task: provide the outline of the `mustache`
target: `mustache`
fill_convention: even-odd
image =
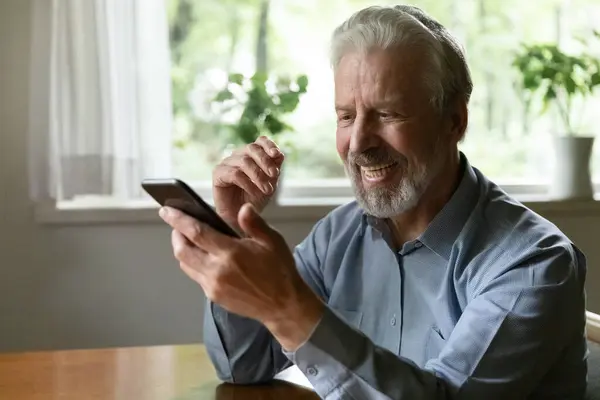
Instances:
[[[382,148],[372,148],[360,153],[352,153],[352,152],[348,154],[348,162],[356,164],[360,166],[366,166],[370,165],[394,163],[395,162],[403,163],[406,161],[406,157],[398,153],[389,151],[388,149]]]

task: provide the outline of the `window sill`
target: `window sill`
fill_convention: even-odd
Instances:
[[[123,224],[146,223],[162,223],[157,214],[158,207],[151,201],[138,201],[136,202],[90,202],[82,203],[76,202],[59,207],[52,203],[39,203],[35,205],[35,221],[41,224],[58,225]],[[348,198],[304,198],[296,200],[284,199],[276,204],[269,205],[263,212],[264,217],[272,223],[306,221],[313,221],[321,218],[338,206],[352,200]],[[600,196],[596,195],[595,200],[570,200],[566,201],[546,200],[542,198],[530,196],[518,199],[534,211],[548,218],[557,217],[600,216]]]

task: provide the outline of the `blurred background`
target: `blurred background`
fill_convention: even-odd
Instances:
[[[230,73],[254,74],[258,58],[263,57],[268,74],[290,76],[307,74],[308,90],[294,111],[285,116],[293,131],[282,133],[281,139],[292,143],[294,151],[286,170],[286,178],[300,180],[327,178],[343,178],[344,172],[335,149],[335,126],[333,104],[333,82],[328,56],[329,39],[333,29],[352,13],[374,3],[367,0],[285,0],[166,0],[168,5],[174,101],[174,136],[173,163],[178,175],[194,180],[209,179],[211,169],[228,143],[228,136],[222,134],[222,116],[212,100],[224,86]],[[590,38],[594,28],[600,29],[600,2],[593,0],[500,1],[494,0],[415,0],[410,3],[420,7],[443,23],[464,46],[474,82],[474,90],[470,105],[470,124],[466,139],[462,146],[472,163],[497,182],[508,184],[548,183],[548,154],[552,153],[552,136],[563,133],[556,109],[539,116],[537,110],[542,109],[542,97],[529,99],[519,86],[520,74],[512,65],[513,59],[522,44],[539,43],[558,44],[565,52],[586,49],[600,55],[600,40],[582,44],[580,38]],[[580,131],[593,134],[600,103],[597,96],[586,104],[576,103],[571,111]],[[600,181],[600,146],[596,146],[592,167],[593,176]],[[378,5],[394,5],[395,1],[377,1]]]

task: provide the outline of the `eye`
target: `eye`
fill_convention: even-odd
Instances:
[[[388,119],[392,119],[396,117],[397,115],[394,113],[386,111],[382,111],[378,113],[380,119],[384,119],[384,120]]]
[[[354,117],[353,115],[349,114],[339,114],[338,117],[338,122],[341,123],[348,123],[353,121]]]

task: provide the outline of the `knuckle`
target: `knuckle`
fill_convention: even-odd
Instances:
[[[253,174],[259,176],[260,176],[260,172],[261,170],[259,166],[257,164],[252,157],[248,156],[244,157],[248,157],[243,160],[243,167],[247,173]]]
[[[172,239],[172,248],[174,257],[178,260],[182,260],[186,253],[186,248],[183,243],[179,240],[179,234],[174,228],[171,235]]]
[[[191,234],[193,241],[199,241],[202,237],[204,233],[204,229],[202,225],[199,223],[193,223],[191,231],[192,231]]]
[[[182,260],[185,256],[185,251],[184,247],[179,244],[177,244],[173,246],[173,251],[174,257],[178,260]]]
[[[227,251],[226,251],[222,254],[222,258],[225,268],[229,268],[231,266],[236,264],[237,260],[237,253],[235,250],[231,249]]]
[[[260,153],[260,152],[262,149],[262,147],[258,144],[256,142],[247,145],[248,152],[255,153]]]
[[[238,157],[243,154],[245,153],[245,148],[241,147],[243,148],[237,148],[232,151],[226,158],[227,159],[232,159]]]
[[[267,151],[261,151],[259,157],[262,163],[266,166],[272,165],[273,163],[271,157],[265,152]]]
[[[222,179],[226,174],[226,169],[222,167],[224,166],[222,165],[218,165],[213,171],[212,173],[213,181],[217,180],[217,181]]]
[[[241,158],[241,164],[246,167],[252,167],[254,163],[252,157],[248,155],[243,155]]]
[[[233,171],[233,177],[235,180],[240,181],[244,179],[246,175],[245,174],[241,169],[237,168]]]
[[[267,149],[270,147],[276,146],[275,142],[268,137],[263,135],[264,136],[259,137],[255,143],[260,143],[262,149]]]

